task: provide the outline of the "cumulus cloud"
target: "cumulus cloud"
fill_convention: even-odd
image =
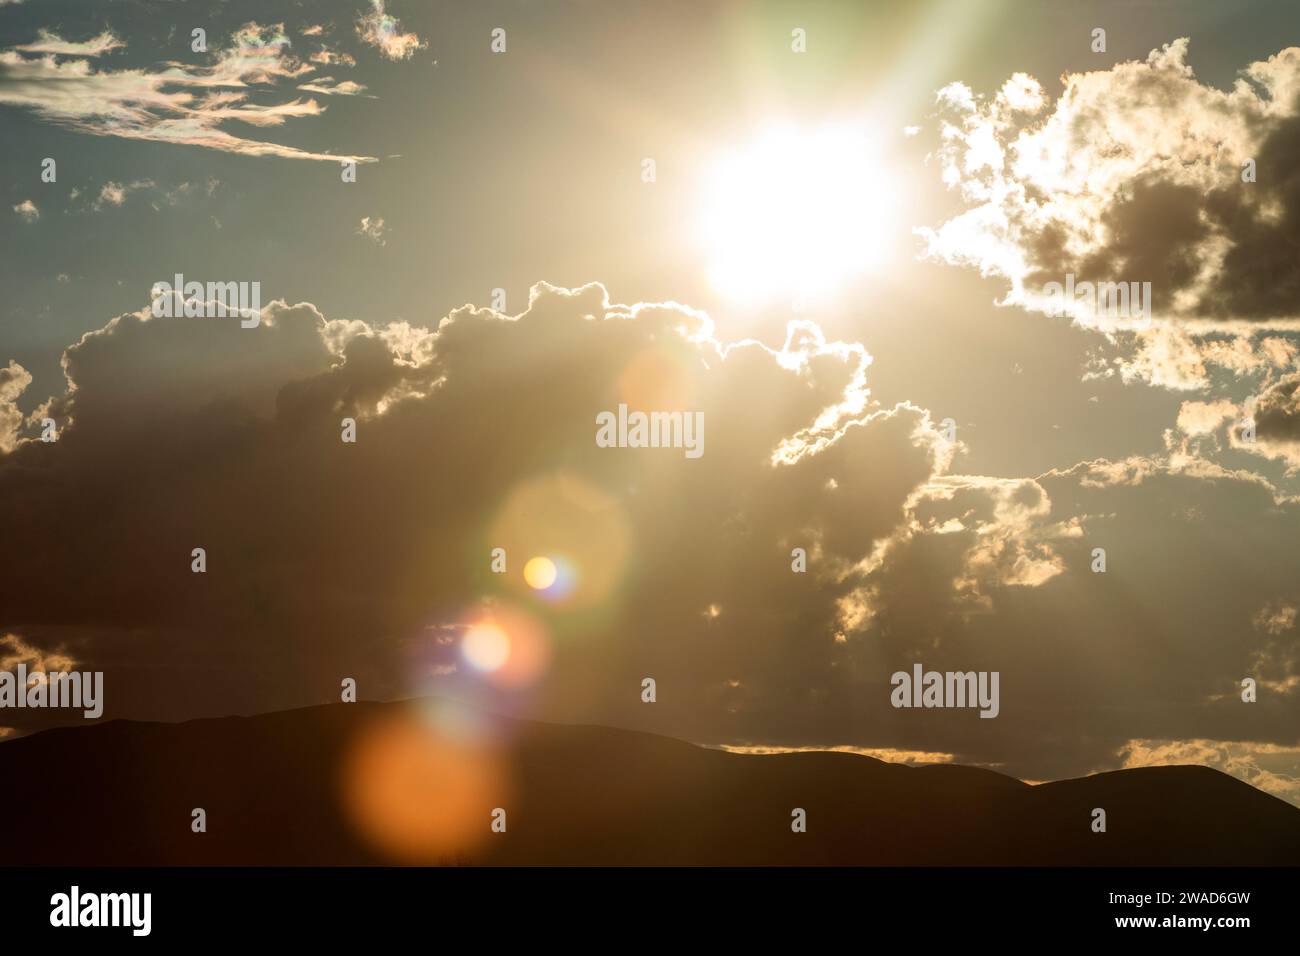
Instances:
[[[356,28],[357,36],[365,43],[378,49],[383,57],[392,60],[405,60],[427,45],[416,34],[403,32],[399,19],[387,14],[385,0],[370,0],[371,9],[360,16],[357,21]]]
[[[46,407],[61,426],[58,443],[24,442],[0,464],[3,535],[31,534],[50,549],[1,586],[8,630],[30,637],[88,640],[87,653],[110,666],[128,646],[86,634],[132,633],[131,654],[159,654],[179,680],[173,708],[196,690],[223,710],[249,690],[195,686],[185,669],[200,660],[224,672],[245,658],[257,668],[283,655],[301,638],[317,645],[305,667],[321,680],[343,665],[396,693],[404,689],[389,639],[422,634],[503,586],[463,559],[463,547],[524,532],[500,526],[512,500],[605,501],[596,530],[635,547],[648,575],[586,553],[578,597],[598,607],[608,641],[588,631],[589,652],[616,669],[641,670],[653,631],[675,631],[674,646],[725,620],[717,637],[740,648],[747,630],[779,608],[809,625],[786,635],[790,652],[830,609],[788,572],[790,547],[814,540],[829,562],[855,563],[901,519],[904,499],[934,472],[929,446],[915,437],[925,415],[917,409],[823,412],[840,407],[858,372],[835,343],[794,335],[786,348],[715,341],[708,317],[676,305],[611,305],[599,285],[570,291],[538,286],[519,317],[461,308],[431,329],[324,319],[312,306],[269,305],[256,330],[219,320],[154,319],[148,313],[123,315],[66,350],[69,390]],[[596,414],[623,402],[638,407],[699,407],[708,423],[707,452],[698,462],[670,452],[648,459],[632,450],[612,453],[595,445]],[[559,710],[603,699],[609,688],[584,682],[582,652],[560,648],[553,702]],[[27,589],[55,565],[71,576],[93,563],[102,573],[71,602],[45,602]],[[816,423],[819,448],[781,466],[771,460],[783,441]],[[196,545],[208,548],[211,590],[192,594],[188,554]],[[360,438],[354,447],[338,441],[343,416],[357,418]],[[142,469],[130,480],[111,463],[138,453]],[[166,657],[180,631],[196,657]],[[879,459],[893,464],[851,481],[856,468]],[[91,521],[96,505],[112,500],[112,522]],[[772,591],[761,603],[752,601],[753,574]],[[711,603],[729,610],[711,625],[699,613]],[[670,578],[681,597],[657,611]],[[684,527],[701,540],[682,553]],[[18,489],[38,495],[16,507]],[[583,594],[604,578],[610,590]],[[300,636],[258,641],[273,632]],[[684,511],[681,525],[662,517]],[[565,626],[588,628],[581,615]]]
[[[599,284],[570,290],[539,284],[517,316],[464,306],[431,325],[329,319],[309,304],[270,303],[255,330],[231,320],[122,315],[65,350],[66,391],[42,407],[61,425],[59,441],[14,440],[0,460],[0,540],[31,542],[27,556],[0,576],[0,627],[34,646],[58,647],[110,675],[118,716],[167,717],[292,706],[327,699],[348,674],[376,698],[432,690],[543,718],[632,726],[734,747],[851,747],[866,751],[944,754],[1040,780],[1122,765],[1131,741],[1231,741],[1245,753],[1300,746],[1300,691],[1277,609],[1300,606],[1291,557],[1300,529],[1300,507],[1263,480],[1200,461],[1101,460],[1027,479],[948,474],[953,451],[922,407],[878,404],[870,389],[871,357],[859,343],[831,341],[811,321],[792,322],[780,347],[755,341],[721,342],[708,315],[677,303],[614,304]],[[524,697],[489,689],[460,660],[457,637],[484,605],[525,610],[552,639],[545,678]],[[889,674],[918,662],[937,670],[999,670],[1003,711],[995,722],[946,711],[898,711],[889,706]],[[702,411],[708,442],[698,460],[671,449],[606,449],[595,443],[597,414],[619,407]],[[563,601],[543,602],[521,580],[523,562],[542,553],[564,554],[574,573]],[[1239,704],[1233,692],[1252,667],[1266,683],[1257,705]],[[635,691],[648,673],[658,679],[662,705],[645,709]],[[506,550],[510,574],[489,572],[494,547]],[[207,549],[207,574],[190,573],[192,548]],[[356,443],[340,441],[343,418],[357,421]],[[1107,550],[1107,573],[1091,572],[1095,548]],[[791,572],[794,548],[807,552],[807,573]],[[10,405],[27,384],[11,365]],[[1189,428],[1212,415],[1188,410]]]
[[[18,398],[32,381],[32,377],[29,372],[15,361],[10,360],[6,367],[0,368],[0,452],[10,452],[16,446],[20,429],[23,422],[23,416],[16,404]]]
[[[1256,429],[1255,441],[1251,442],[1239,441],[1236,447],[1284,462],[1291,471],[1300,470],[1300,372],[1283,377],[1249,402],[1248,407]]]
[[[937,155],[945,181],[958,192],[967,209],[936,228],[922,230],[930,257],[973,266],[1009,281],[1006,303],[1045,309],[1042,286],[1072,274],[1081,282],[1151,282],[1156,316],[1174,320],[1217,323],[1286,321],[1300,318],[1300,277],[1291,266],[1300,247],[1300,177],[1292,160],[1300,137],[1300,47],[1248,65],[1228,92],[1200,83],[1186,61],[1188,41],[1180,38],[1140,61],[1121,63],[1108,70],[1064,76],[1065,90],[1052,107],[1036,81],[1019,73],[992,99],[982,99],[961,83],[939,92],[942,143]],[[1075,319],[1100,326],[1117,324],[1081,311]],[[1256,182],[1243,182],[1243,166],[1254,161]]]
[[[1225,399],[1212,402],[1185,402],[1181,405],[1177,420],[1178,429],[1190,436],[1197,436],[1213,434],[1226,422],[1232,419],[1239,413],[1235,404]]]
[[[291,119],[318,115],[324,110],[314,99],[283,99],[274,103],[253,102],[249,96],[249,86],[295,81],[316,68],[289,54],[290,42],[281,25],[263,26],[250,22],[234,32],[227,45],[213,53],[207,67],[171,62],[156,70],[94,68],[85,49],[103,47],[102,36],[54,52],[29,46],[0,50],[0,103],[30,110],[42,119],[83,133],[198,146],[246,155],[330,161],[374,161],[373,157],[313,152],[271,142],[240,137],[222,127],[232,122],[259,127],[276,127]]]

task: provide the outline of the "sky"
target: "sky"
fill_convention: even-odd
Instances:
[[[0,542],[0,662],[104,671],[107,716],[172,720],[327,703],[350,676],[365,699],[441,694],[525,717],[636,728],[735,749],[850,748],[896,760],[974,763],[1037,781],[1154,763],[1207,763],[1300,804],[1300,166],[1300,22],[1289,2],[530,3],[326,2],[0,2],[0,283]],[[892,708],[889,675],[913,667],[1001,674],[1000,714]],[[704,451],[599,447],[595,416],[618,407],[701,412]],[[152,289],[174,277],[260,284],[261,321],[154,316]],[[1054,313],[1045,290],[1065,280],[1151,283],[1148,314]],[[6,711],[0,721],[11,737],[64,717]],[[555,580],[540,589],[523,572],[531,557],[546,557]],[[356,442],[340,441],[341,419],[356,420]]]

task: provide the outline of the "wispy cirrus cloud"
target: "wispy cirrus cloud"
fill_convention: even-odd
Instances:
[[[308,83],[299,85],[298,89],[308,92],[313,92],[325,95],[364,96],[367,86],[353,81],[337,81],[331,76],[322,76]]]
[[[63,52],[16,47],[0,51],[0,103],[28,109],[50,122],[87,134],[197,146],[244,155],[327,161],[375,162],[374,156],[314,152],[270,141],[245,138],[221,128],[230,121],[258,127],[281,126],[288,119],[315,116],[325,111],[314,99],[293,98],[269,104],[249,100],[249,87],[292,81],[314,71],[315,67],[287,53],[290,43],[280,24],[265,27],[250,22],[235,32],[229,44],[214,54],[214,62],[206,68],[167,62],[162,70],[97,70],[87,58],[86,49],[105,48],[101,37],[79,43],[66,43],[50,33],[29,46],[64,47]],[[66,51],[81,48],[80,55]]]
[[[46,671],[66,671],[75,668],[78,662],[72,657],[61,650],[50,652],[26,641],[20,635],[9,633],[0,637],[0,669],[9,670],[21,663],[29,666],[31,670]]]
[[[28,53],[38,53],[69,56],[96,57],[125,47],[126,43],[110,31],[105,31],[84,41],[66,41],[54,32],[40,28],[37,41],[13,47],[14,49]]]

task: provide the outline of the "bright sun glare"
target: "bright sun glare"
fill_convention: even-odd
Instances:
[[[777,298],[817,298],[834,293],[846,282],[881,261],[893,212],[893,194],[876,145],[861,124],[837,123],[809,130],[786,124],[770,126],[749,144],[720,155],[705,178],[698,233],[710,266],[709,279],[719,292],[736,302],[760,302]]]

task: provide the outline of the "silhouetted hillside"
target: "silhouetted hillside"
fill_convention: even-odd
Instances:
[[[1035,786],[982,769],[948,766],[913,768],[837,752],[742,756],[636,732],[483,718],[479,739],[496,742],[484,758],[429,767],[421,763],[425,739],[434,750],[442,738],[415,703],[359,704],[169,724],[122,721],[44,732],[0,745],[0,864],[360,864],[416,861],[485,864],[923,864],[1300,865],[1300,810],[1213,769],[1187,766],[1129,770]],[[459,850],[382,851],[347,799],[361,775],[369,806],[398,808],[379,822],[381,831],[409,812],[418,823],[445,821]],[[1094,806],[1106,809],[1108,830],[1100,835],[1089,828]],[[506,833],[491,832],[491,813],[498,806],[508,811]],[[807,833],[791,832],[791,810],[807,811]],[[207,833],[191,832],[191,809],[207,813]],[[468,792],[461,774],[477,779]]]

